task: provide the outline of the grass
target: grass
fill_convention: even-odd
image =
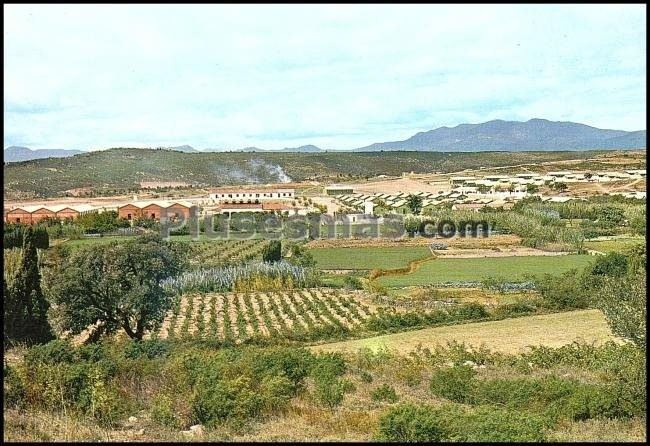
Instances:
[[[424,258],[431,255],[430,250],[425,246],[413,246],[411,247],[371,247],[349,248],[314,248],[309,251],[313,256],[317,263],[317,267],[321,269],[352,269],[365,270],[378,268],[385,269],[399,268],[408,266],[408,263],[414,260]]]
[[[542,345],[557,347],[579,340],[601,344],[607,341],[616,339],[612,334],[602,313],[598,310],[580,310],[567,312],[516,318],[503,320],[439,327],[380,336],[364,339],[324,344],[311,347],[313,351],[353,352],[366,347],[375,350],[385,347],[402,351],[412,351],[420,344],[424,347],[432,348],[436,345],[443,345],[450,341],[455,341],[477,347],[484,343],[491,350],[507,353],[524,352],[529,345]]]
[[[479,281],[487,277],[501,277],[505,276],[511,281],[524,280],[526,275],[539,275],[547,273],[558,274],[573,268],[582,268],[592,261],[594,257],[587,255],[564,255],[560,256],[530,256],[487,258],[453,259],[436,259],[422,263],[414,273],[403,275],[397,275],[381,277],[378,281],[381,285],[392,287],[413,286],[452,281]]]
[[[603,252],[620,251],[638,244],[645,244],[645,237],[634,237],[632,238],[625,238],[609,240],[599,241],[591,241],[585,242],[585,248],[590,249]]]

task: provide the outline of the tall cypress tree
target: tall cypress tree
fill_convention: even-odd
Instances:
[[[21,268],[16,277],[11,295],[12,303],[10,307],[12,313],[9,318],[10,338],[14,341],[24,342],[30,344],[42,343],[47,342],[53,338],[50,326],[47,319],[47,312],[49,308],[49,304],[43,295],[40,282],[41,278],[38,266],[38,256],[32,228],[28,227],[24,234],[23,247],[23,256]]]
[[[3,335],[5,348],[7,347],[9,340],[14,338],[15,326],[15,312],[14,305],[15,301],[10,294],[10,290],[7,284],[6,280],[3,280],[3,294],[4,326],[4,333]]]

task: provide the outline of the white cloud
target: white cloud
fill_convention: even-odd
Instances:
[[[91,149],[122,145],[142,146],[189,143],[197,147],[240,147],[253,145],[273,149],[310,143],[333,149],[351,148],[386,140],[404,139],[418,131],[465,122],[480,122],[494,118],[527,120],[534,117],[581,122],[595,126],[631,130],[645,128],[646,62],[645,5],[610,6],[504,5],[483,6],[417,5],[157,5],[70,5],[44,6],[5,5],[5,145],[19,144],[37,148],[72,148]]]

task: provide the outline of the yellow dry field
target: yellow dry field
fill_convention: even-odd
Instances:
[[[412,351],[420,344],[424,347],[432,348],[438,345],[444,345],[450,341],[456,341],[474,347],[484,345],[491,350],[506,353],[518,353],[526,351],[529,346],[538,345],[557,347],[576,341],[600,344],[618,340],[612,334],[602,313],[598,310],[580,310],[568,312],[523,317],[503,320],[439,327],[405,332],[363,339],[318,345],[310,348],[315,351],[354,352],[362,348],[380,349],[384,347],[402,352]]]

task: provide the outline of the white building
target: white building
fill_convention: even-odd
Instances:
[[[270,200],[291,200],[295,199],[295,189],[253,189],[231,188],[225,188],[223,189],[214,189],[209,195],[211,199],[220,202],[243,203],[252,203]]]

